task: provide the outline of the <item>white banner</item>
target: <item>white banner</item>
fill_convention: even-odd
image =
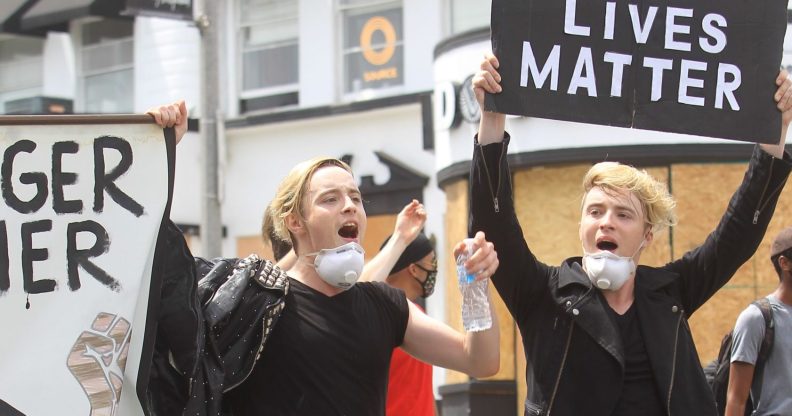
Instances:
[[[162,129],[152,124],[4,125],[0,117],[0,139],[2,195],[0,222],[0,330],[4,336],[0,346],[0,415],[142,415],[137,397],[136,386],[143,348],[154,254],[163,217],[169,206],[169,166],[167,148]],[[147,366],[151,357],[142,361]]]

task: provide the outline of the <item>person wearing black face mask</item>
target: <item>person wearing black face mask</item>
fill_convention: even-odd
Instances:
[[[436,254],[430,241],[422,231],[404,250],[385,280],[389,285],[403,290],[408,299],[415,303],[419,297],[426,298],[433,293],[437,273]],[[390,235],[382,244],[381,249],[385,247],[390,239]]]
[[[390,366],[386,410],[386,416],[411,415],[422,416],[436,414],[432,380],[432,366],[414,358],[399,348],[395,348],[393,352]],[[426,298],[433,293],[437,274],[437,263],[434,247],[422,231],[404,250],[385,280],[390,286],[403,290],[407,298],[415,304],[419,298]],[[382,244],[381,249],[386,246],[391,237],[389,236]]]

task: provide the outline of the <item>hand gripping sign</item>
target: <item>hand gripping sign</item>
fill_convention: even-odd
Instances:
[[[172,188],[174,143],[172,130],[166,130],[167,140],[149,116],[0,116],[0,191],[0,310],[4,339],[0,346],[0,413],[27,415],[63,414],[65,408],[72,415],[142,415],[139,398],[145,390],[150,357],[144,356],[153,343],[153,327],[147,327],[147,314],[156,312],[160,285],[155,276],[160,230],[169,215]]]

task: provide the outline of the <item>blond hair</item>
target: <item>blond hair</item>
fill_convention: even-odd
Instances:
[[[633,167],[615,162],[601,162],[592,166],[586,174],[583,180],[583,200],[592,188],[598,187],[608,194],[612,194],[622,191],[629,191],[637,197],[645,214],[645,222],[657,232],[665,227],[675,226],[677,219],[674,211],[676,203],[665,185],[654,178],[644,170],[639,170]]]
[[[296,244],[286,224],[286,218],[293,213],[300,219],[304,219],[303,199],[307,192],[310,181],[313,175],[318,169],[328,166],[334,166],[342,168],[352,175],[352,169],[348,164],[335,158],[323,157],[317,157],[297,164],[282,181],[265,215],[269,215],[274,232],[274,237],[284,242],[290,243],[296,250]],[[264,223],[269,222],[265,219]]]
[[[263,242],[271,247],[274,259],[276,262],[281,260],[292,248],[291,243],[280,238],[276,235],[272,215],[271,216],[269,205],[265,209],[262,221],[261,233]]]

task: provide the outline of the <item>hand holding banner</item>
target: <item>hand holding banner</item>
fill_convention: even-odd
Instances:
[[[0,349],[0,411],[30,415],[63,414],[65,408],[71,415],[118,414],[142,414],[136,390],[139,372],[146,381],[153,337],[145,318],[159,303],[159,284],[151,278],[161,225],[168,218],[172,189],[174,139],[164,140],[162,131],[149,116],[34,116],[26,117],[0,117],[0,137],[2,196],[0,222],[0,314],[6,335]]]

